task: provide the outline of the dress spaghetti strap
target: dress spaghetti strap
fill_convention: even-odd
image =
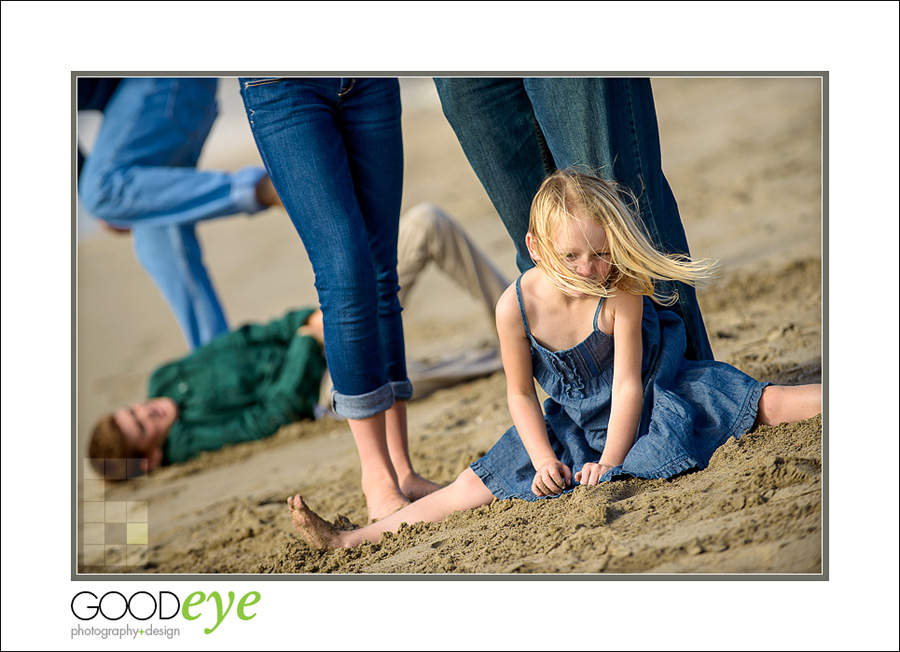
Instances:
[[[606,297],[604,296],[599,299],[598,305],[593,318],[593,328],[596,332],[599,330],[598,321],[600,313]]]
[[[522,296],[520,282],[521,282],[522,274],[520,274],[516,280],[516,292],[521,315],[526,334],[530,339],[532,336],[530,330]]]

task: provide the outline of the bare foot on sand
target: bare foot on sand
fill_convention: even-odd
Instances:
[[[400,485],[404,495],[411,501],[415,501],[438,490],[443,486],[428,480],[413,472],[403,480]]]
[[[309,509],[303,502],[300,494],[287,499],[293,524],[297,532],[306,543],[314,548],[327,549],[342,547],[341,532]]]
[[[370,523],[378,521],[396,512],[410,504],[410,500],[404,495],[396,491],[392,491],[382,495],[366,495],[367,501],[367,506]]]

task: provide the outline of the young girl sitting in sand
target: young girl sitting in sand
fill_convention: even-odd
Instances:
[[[377,542],[384,531],[396,531],[402,522],[439,521],[453,512],[485,505],[495,498],[535,500],[569,491],[574,482],[591,485],[625,475],[649,478],[670,477],[688,470],[705,468],[716,448],[759,424],[771,425],[808,419],[821,411],[821,385],[785,386],[759,382],[725,363],[684,359],[686,342],[683,322],[669,310],[655,310],[649,298],[664,306],[674,298],[659,291],[659,281],[701,282],[711,277],[713,263],[658,253],[629,206],[629,195],[615,185],[585,173],[568,170],[556,172],[543,182],[532,205],[526,244],[537,267],[522,274],[500,299],[496,314],[510,410],[514,425],[484,457],[471,464],[453,483],[366,527],[349,531],[338,530],[311,511],[298,495],[288,501],[294,526],[305,541],[315,547],[354,547],[365,541]],[[549,395],[543,414],[534,388],[533,377]]]

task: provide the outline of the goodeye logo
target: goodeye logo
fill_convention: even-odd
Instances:
[[[138,591],[128,596],[118,591],[109,591],[98,597],[93,591],[81,591],[74,596],[71,603],[71,610],[74,616],[82,621],[91,621],[99,617],[108,621],[119,621],[127,616],[143,623],[155,617],[162,621],[171,621],[179,616],[187,621],[196,621],[206,614],[210,614],[205,620],[213,625],[203,629],[205,634],[214,633],[234,608],[234,614],[239,620],[248,621],[256,616],[255,611],[248,609],[260,602],[261,594],[256,591],[247,592],[235,603],[236,594],[232,591],[227,592],[227,607],[224,598],[216,591],[210,592],[208,596],[202,591],[191,592],[183,602],[171,591],[160,591],[155,595],[145,591]],[[119,638],[143,635],[172,637],[181,633],[167,624],[163,628],[140,624],[136,630],[129,625],[123,628],[76,627],[72,629],[72,637],[84,635],[100,636],[105,639],[110,636]]]

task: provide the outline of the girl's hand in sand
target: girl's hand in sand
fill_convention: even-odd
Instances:
[[[581,471],[576,472],[575,476],[575,480],[581,484],[586,485],[597,485],[601,477],[608,471],[614,467],[612,465],[599,463],[589,463],[584,464]]]
[[[570,468],[556,459],[543,463],[539,468],[535,475],[532,486],[532,491],[535,495],[544,496],[557,495],[567,488],[571,484],[572,476]]]

